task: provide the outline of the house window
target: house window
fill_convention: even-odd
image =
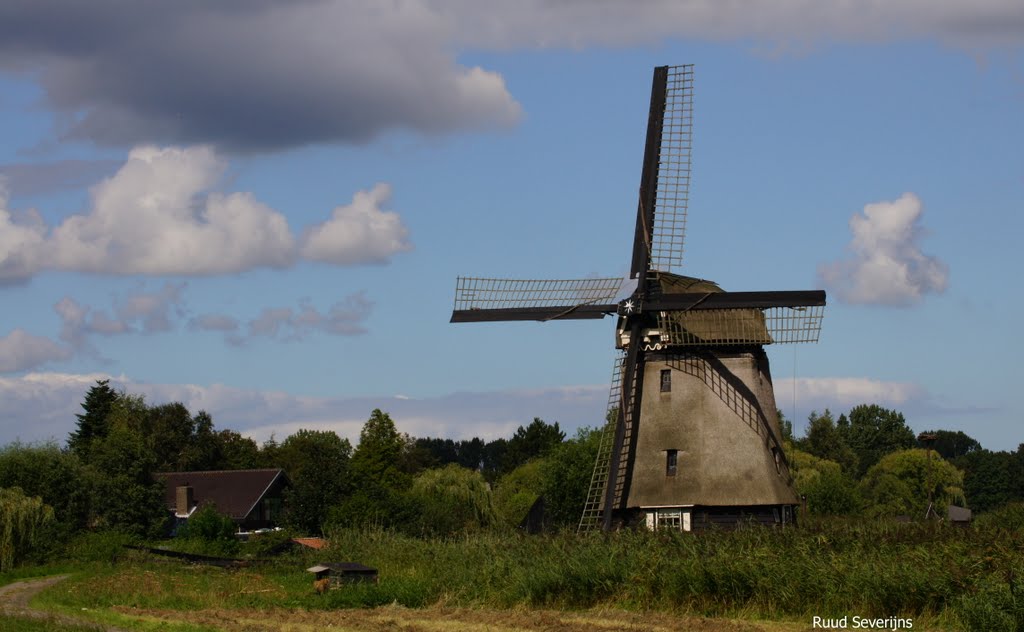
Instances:
[[[675,476],[677,471],[678,450],[666,450],[666,476]]]
[[[683,530],[683,523],[682,512],[678,509],[662,509],[656,511],[655,520],[655,530],[670,530],[679,531]]]
[[[671,369],[662,369],[660,375],[660,388],[661,392],[671,392]]]

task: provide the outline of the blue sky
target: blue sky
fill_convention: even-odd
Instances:
[[[976,3],[892,2],[868,12],[840,3],[752,3],[743,9],[718,3],[511,3],[411,1],[391,4],[269,1],[207,7],[201,2],[138,5],[127,12],[116,3],[15,2],[0,8],[0,271],[0,441],[65,439],[85,390],[100,376],[156,402],[177,400],[259,440],[305,428],[329,428],[353,439],[373,408],[389,410],[401,430],[416,436],[504,437],[536,416],[573,428],[601,420],[613,355],[613,321],[449,325],[456,275],[568,278],[623,275],[628,269],[652,67],[693,62],[696,72],[693,180],[683,273],[715,280],[728,290],[827,289],[829,301],[820,344],[769,349],[779,406],[801,426],[809,411],[876,402],[903,411],[913,429],[960,428],[992,449],[1013,449],[1024,440],[1016,393],[1021,375],[1017,244],[1024,229],[1024,9],[1010,0]]]

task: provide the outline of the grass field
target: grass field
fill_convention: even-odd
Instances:
[[[332,535],[330,551],[297,551],[277,557],[271,563],[235,570],[190,565],[137,552],[120,552],[112,537],[80,545],[60,567],[34,569],[36,573],[69,572],[72,576],[40,593],[32,604],[49,612],[132,629],[188,630],[371,629],[434,630],[607,629],[808,630],[813,617],[911,618],[914,629],[1024,630],[1024,535],[1018,530],[948,528],[941,525],[865,524],[830,521],[787,530],[750,529],[706,534],[627,533],[581,538],[570,535],[541,537],[483,534],[451,540],[421,540],[378,531],[345,531]],[[317,596],[305,568],[322,561],[355,561],[379,568],[381,580],[377,585],[354,585]]]

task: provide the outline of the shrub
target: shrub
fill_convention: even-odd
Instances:
[[[179,531],[179,537],[190,539],[202,540],[207,542],[220,541],[235,541],[236,526],[234,521],[229,517],[220,513],[214,504],[205,504],[193,513]]]

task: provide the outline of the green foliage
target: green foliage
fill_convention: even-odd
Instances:
[[[87,472],[93,497],[90,502],[94,512],[94,525],[103,528],[114,528],[138,535],[160,535],[168,518],[164,502],[164,485],[152,477],[156,464],[156,457],[148,447],[146,439],[136,428],[135,423],[140,415],[145,415],[145,405],[141,398],[122,396],[116,401],[111,414],[111,428],[105,440],[94,442],[90,451],[90,461]]]
[[[413,482],[411,493],[412,499],[420,507],[420,518],[421,532],[441,536],[475,532],[494,524],[496,517],[489,487],[481,474],[450,463],[443,468],[423,471]]]
[[[319,534],[326,519],[329,508],[342,502],[349,490],[349,469],[352,450],[349,440],[340,438],[334,431],[316,431],[303,429],[290,436],[276,448],[276,466],[283,468],[291,481],[291,486],[284,491],[285,516],[286,523],[299,533]]]
[[[1006,452],[994,452],[982,449],[973,451],[954,460],[956,466],[964,470],[964,493],[970,499],[971,507],[974,511],[983,512],[998,508],[1015,499],[1013,492],[1013,482],[1011,474],[1013,463],[1013,455]]]
[[[406,445],[405,439],[398,431],[390,416],[379,409],[374,409],[361,431],[359,444],[352,455],[351,464],[351,474],[354,485],[366,489],[371,496],[379,490],[386,489],[403,489],[408,486],[409,477],[401,471],[400,464],[402,455]]]
[[[214,438],[215,450],[214,457],[215,469],[235,470],[244,469],[254,469],[260,467],[260,457],[259,448],[253,440],[243,436],[237,432],[229,429],[225,429],[215,433]]]
[[[543,493],[544,487],[543,469],[544,459],[535,459],[517,468],[499,479],[496,483],[493,495],[493,502],[499,524],[510,529],[516,528],[522,521],[539,496]]]
[[[875,405],[859,405],[849,411],[848,420],[842,417],[839,425],[840,433],[857,456],[858,476],[862,476],[884,456],[893,452],[909,449],[916,445],[916,437],[907,424],[902,413]]]
[[[982,449],[980,443],[962,431],[930,430],[922,434],[934,435],[934,440],[928,445],[921,445],[917,447],[934,449],[944,459],[951,461],[959,457],[971,454]]]
[[[279,529],[262,533],[250,535],[249,539],[241,546],[241,550],[246,556],[258,559],[266,558],[274,554],[281,552],[289,543],[294,536],[293,532],[287,529]]]
[[[820,458],[797,449],[791,449],[788,453],[797,493],[806,499],[808,512],[813,515],[847,515],[855,512],[862,506],[856,483],[848,473],[836,462]]]
[[[140,542],[138,538],[120,531],[110,530],[83,531],[71,539],[63,553],[63,557],[68,560],[79,563],[96,562],[110,562],[123,553],[125,544],[136,544]]]
[[[857,471],[858,457],[847,443],[844,435],[835,424],[831,412],[827,408],[821,416],[814,412],[809,415],[807,432],[805,437],[797,442],[797,447],[810,454],[820,458],[838,463],[845,472],[852,474]]]
[[[105,437],[109,431],[109,422],[108,418],[119,395],[109,385],[109,380],[98,380],[95,386],[90,388],[82,405],[83,413],[76,415],[77,419],[76,430],[71,433],[68,440],[68,447],[72,452],[81,457],[86,456],[89,448],[94,439]]]
[[[0,448],[0,487],[19,487],[29,496],[39,496],[45,504],[54,508],[54,545],[58,545],[74,532],[86,526],[89,509],[89,493],[83,468],[77,456],[71,452],[64,452],[53,442],[34,445],[23,444],[16,442]]]
[[[0,488],[0,572],[8,570],[31,553],[44,529],[54,518],[54,510],[37,497],[26,496],[20,488]]]
[[[347,587],[321,596],[314,594],[303,568],[313,563],[319,555],[235,571],[184,565],[137,554],[131,564],[93,565],[65,581],[60,591],[49,591],[38,597],[43,604],[71,610],[91,609],[222,610],[325,610],[374,607],[394,603],[416,608],[437,604],[460,608],[584,608],[593,606],[752,619],[806,619],[808,614],[914,618],[914,629],[946,629],[955,624],[969,630],[1020,630],[1018,617],[1024,550],[1021,534],[954,528],[935,523],[899,524],[883,521],[811,518],[800,529],[754,529],[696,534],[636,531],[586,537],[564,534],[534,537],[483,532],[459,538],[426,539],[373,529],[344,529],[331,534],[331,548],[380,571],[380,583]]]
[[[230,517],[219,512],[214,504],[206,504],[195,510],[185,523],[178,531],[178,537],[207,541],[235,541],[237,528],[236,524]]]
[[[545,500],[545,517],[554,527],[574,527],[578,524],[587,496],[601,437],[601,430],[582,427],[574,438],[554,447],[549,450],[542,466],[543,484],[543,493]]]
[[[869,470],[859,485],[861,493],[868,502],[869,515],[880,516],[908,515],[924,517],[927,508],[930,492],[939,516],[945,516],[947,506],[952,503],[963,505],[965,501],[962,489],[963,480],[961,472],[934,452],[921,449],[911,449],[888,454]]]
[[[561,444],[566,434],[560,430],[558,422],[550,424],[539,418],[535,418],[527,427],[519,426],[508,443],[501,465],[501,472],[506,473],[535,458],[544,456],[550,451]]]
[[[1014,533],[1024,533],[1024,503],[1014,502],[980,515],[974,520],[974,526],[979,529],[1005,530]]]

